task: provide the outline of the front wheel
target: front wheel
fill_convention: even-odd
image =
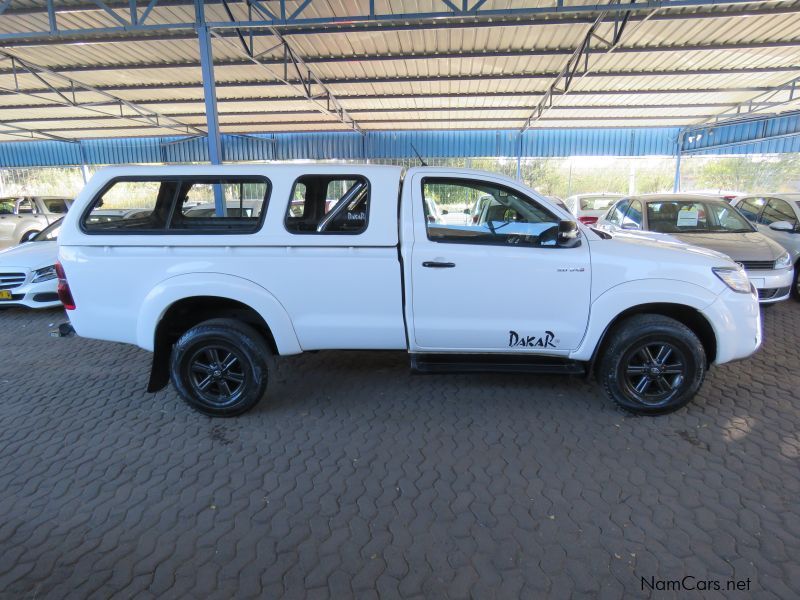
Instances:
[[[265,393],[268,381],[269,350],[261,335],[252,327],[234,319],[214,319],[203,322],[186,332],[173,347],[170,363],[170,374],[173,384],[181,396],[191,407],[209,416],[228,417],[240,415],[255,406]]]
[[[705,374],[706,360],[704,348],[694,332],[678,321],[661,315],[635,315],[625,320],[614,329],[599,363],[598,376],[608,396],[624,409],[637,414],[654,415],[675,411],[690,401],[701,385]]]

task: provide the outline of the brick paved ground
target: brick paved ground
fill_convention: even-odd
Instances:
[[[11,310],[0,313],[0,593],[3,598],[245,598],[452,597],[499,598],[668,596],[641,592],[641,577],[751,578],[751,596],[795,598],[800,594],[800,349],[800,304],[790,302],[765,311],[766,346],[751,360],[713,370],[696,402],[676,414],[656,419],[625,416],[582,379],[497,375],[410,375],[405,356],[398,353],[321,353],[285,360],[271,385],[271,397],[254,412],[234,420],[212,420],[187,409],[170,390],[151,396],[144,392],[150,356],[134,348],[79,339],[49,339],[46,332],[62,315]]]

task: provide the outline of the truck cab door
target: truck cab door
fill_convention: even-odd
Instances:
[[[558,223],[566,217],[505,180],[425,171],[413,174],[405,183],[412,186],[413,247],[406,261],[407,313],[411,351],[426,352],[531,353],[565,355],[579,346],[587,327],[590,298],[591,267],[588,242],[579,239],[571,248],[557,245]],[[468,224],[448,218],[472,210],[479,201],[482,205]],[[428,207],[433,203],[438,214],[430,214]]]

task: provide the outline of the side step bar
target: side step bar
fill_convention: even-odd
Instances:
[[[473,354],[410,354],[411,370],[422,373],[499,372],[586,375],[586,363],[572,360],[555,357],[523,355]]]

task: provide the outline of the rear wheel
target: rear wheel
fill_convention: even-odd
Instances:
[[[263,396],[267,388],[270,357],[270,352],[261,335],[252,327],[234,319],[214,319],[203,322],[186,332],[173,347],[170,364],[170,375],[174,386],[185,401],[195,409],[207,415],[225,417],[240,415],[255,406]]]
[[[701,385],[705,374],[706,356],[701,342],[689,328],[674,319],[659,315],[635,315],[620,323],[611,334],[608,344],[599,363],[598,375],[608,396],[623,408],[633,413],[653,415],[671,412],[683,406],[691,400]]]

